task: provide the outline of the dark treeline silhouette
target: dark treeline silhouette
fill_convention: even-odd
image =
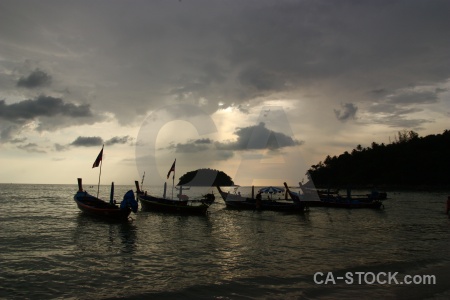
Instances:
[[[212,169],[208,169],[204,168],[193,171],[188,172],[180,177],[178,185],[201,186],[231,186],[235,183],[230,179],[232,178],[222,171]]]
[[[433,186],[450,186],[450,130],[445,130],[443,134],[431,135],[424,137],[419,137],[415,131],[401,131],[393,142],[387,145],[373,142],[371,147],[365,148],[359,145],[350,153],[346,152],[338,156],[331,157],[327,156],[324,161],[312,166],[308,171],[316,187],[342,187],[374,186],[385,187],[406,186],[410,187]]]

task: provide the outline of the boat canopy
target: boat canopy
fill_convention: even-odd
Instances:
[[[124,196],[120,206],[121,209],[125,209],[126,207],[130,206],[133,212],[136,213],[138,209],[138,203],[135,198],[133,190],[129,190]]]

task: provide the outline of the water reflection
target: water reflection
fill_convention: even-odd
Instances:
[[[109,222],[99,219],[93,218],[82,213],[80,213],[76,218],[76,227],[74,231],[74,241],[78,250],[82,252],[91,252],[99,254],[109,253],[112,254],[126,253],[131,254],[135,253],[136,249],[137,231],[137,227],[132,220],[118,223],[116,222]]]
[[[34,185],[21,190],[0,189],[0,203],[9,209],[0,211],[2,271],[0,277],[6,290],[6,298],[56,298],[98,299],[111,298],[134,298],[138,299],[159,297],[186,298],[186,291],[193,298],[220,298],[262,298],[270,294],[274,298],[286,298],[284,294],[294,291],[292,298],[300,298],[305,286],[311,288],[313,292],[339,288],[313,285],[312,277],[315,272],[338,271],[410,271],[425,267],[431,262],[447,263],[450,232],[449,220],[442,210],[447,195],[429,195],[425,193],[401,193],[385,202],[386,210],[339,210],[316,207],[305,214],[284,214],[276,212],[243,212],[226,210],[223,200],[211,205],[211,213],[206,216],[178,216],[149,212],[138,212],[133,222],[113,224],[88,217],[79,212],[72,198],[75,186],[43,188],[36,193]],[[371,299],[379,296],[366,286],[361,288]],[[422,274],[435,274],[425,270]],[[38,195],[44,200],[36,201]]]

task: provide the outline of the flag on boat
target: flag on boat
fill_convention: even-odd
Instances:
[[[169,178],[170,174],[172,171],[175,172],[175,170],[176,158],[170,169],[167,175],[167,180]]]
[[[102,161],[103,153],[103,149],[104,145],[103,144],[102,148],[95,161],[93,164],[92,168],[98,167],[99,166],[101,161]]]

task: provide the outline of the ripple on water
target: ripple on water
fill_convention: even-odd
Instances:
[[[44,298],[65,298],[94,299],[123,297],[139,299],[143,297],[196,298],[203,295],[207,298],[276,298],[287,297],[296,298],[317,296],[332,298],[337,295],[356,295],[361,289],[344,287],[320,287],[313,284],[312,277],[315,272],[358,270],[409,271],[436,263],[449,264],[448,253],[450,238],[450,222],[442,212],[443,202],[448,195],[400,193],[385,202],[385,211],[361,210],[336,210],[318,207],[303,215],[284,214],[273,212],[233,211],[227,210],[220,199],[212,207],[209,216],[181,216],[139,211],[130,222],[113,224],[91,218],[80,213],[72,198],[77,186],[50,186],[42,185],[6,187],[2,185],[0,191],[0,205],[9,209],[0,211],[0,248],[2,271],[0,275],[2,286],[0,297],[11,299]],[[363,289],[368,297],[387,296],[381,289],[372,287]],[[116,188],[118,196],[128,190],[128,185]],[[108,194],[108,187],[104,186],[100,193]],[[435,198],[442,197],[442,204]]]

